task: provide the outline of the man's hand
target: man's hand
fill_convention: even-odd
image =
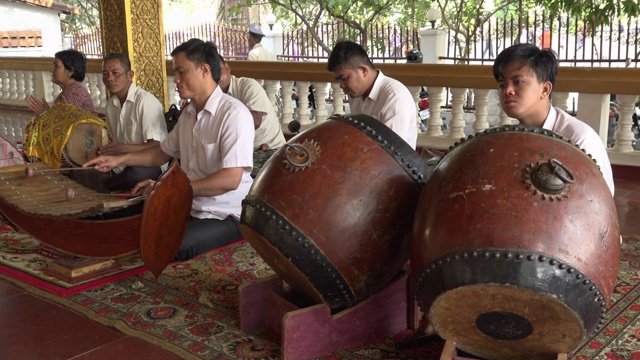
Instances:
[[[106,156],[102,155],[83,164],[82,167],[89,167],[93,166],[95,170],[102,172],[107,172],[114,168],[121,166],[120,157],[110,156]]]
[[[108,144],[103,146],[98,149],[98,154],[101,155],[118,155],[123,154],[128,152],[127,149],[127,144],[123,144],[115,142],[112,142]]]
[[[43,99],[39,100],[39,99],[32,95],[28,95],[26,99],[27,106],[37,115],[39,115],[44,112],[50,108],[47,102]]]
[[[148,194],[154,186],[156,182],[156,181],[149,179],[140,182],[136,184],[134,188],[131,191],[132,194],[148,195]]]

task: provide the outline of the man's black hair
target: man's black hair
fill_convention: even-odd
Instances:
[[[219,82],[221,75],[221,71],[219,54],[217,50],[217,46],[211,42],[206,42],[199,39],[193,38],[176,47],[171,53],[171,57],[175,57],[179,53],[185,53],[189,60],[199,66],[203,64],[208,64],[210,68],[213,79],[217,84]]]
[[[103,58],[103,62],[104,62],[115,59],[119,60],[121,64],[125,71],[126,72],[132,71],[131,70],[131,62],[129,58],[126,54],[114,52],[109,54]]]
[[[496,58],[493,65],[493,74],[497,82],[503,76],[502,72],[504,67],[512,63],[520,63],[522,67],[529,66],[536,76],[539,83],[548,81],[553,85],[555,85],[558,67],[558,61],[555,52],[549,49],[541,49],[530,43],[519,43],[511,46],[500,53]]]
[[[260,43],[264,35],[260,35],[252,32],[249,32],[249,35],[259,43]]]
[[[86,65],[86,58],[84,54],[76,50],[70,49],[66,50],[60,51],[55,54],[55,58],[59,59],[62,63],[65,69],[72,71],[71,78],[77,81],[81,82],[85,79]]]
[[[360,65],[365,65],[373,69],[374,67],[365,50],[358,44],[352,41],[344,40],[336,43],[330,54],[327,67],[328,71],[333,72],[339,68],[344,66],[355,71]]]

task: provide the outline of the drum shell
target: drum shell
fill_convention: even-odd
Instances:
[[[453,148],[442,160],[427,183],[417,206],[414,224],[411,258],[412,277],[420,306],[433,312],[432,306],[439,297],[459,288],[481,284],[499,284],[541,292],[553,299],[564,303],[582,319],[585,335],[591,334],[598,326],[616,282],[620,252],[620,235],[616,207],[608,187],[594,161],[581,150],[563,138],[550,132],[523,127],[506,127],[477,135]],[[545,163],[553,157],[565,165],[575,177],[575,183],[569,185],[567,196],[546,197],[532,189],[526,175],[531,164]],[[590,308],[585,310],[571,301],[580,301],[581,293]],[[556,275],[565,277],[567,282],[554,284]],[[470,352],[479,355],[475,348],[466,348]],[[487,291],[486,300],[490,301],[492,294]],[[474,299],[482,303],[485,299]]]
[[[424,164],[414,150],[394,133],[375,119],[361,115],[353,115],[360,126],[355,126],[342,118],[333,118],[306,131],[290,140],[287,144],[315,143],[320,152],[315,162],[308,167],[298,171],[286,167],[286,146],[277,151],[259,173],[243,205],[241,229],[249,241],[275,272],[295,289],[317,302],[323,302],[332,308],[345,308],[378,291],[399,273],[408,260],[409,254],[411,225],[417,200],[423,184]],[[385,150],[391,145],[399,155],[394,157]],[[373,125],[375,135],[368,134]]]

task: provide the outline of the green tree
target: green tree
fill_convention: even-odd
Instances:
[[[77,14],[66,14],[60,17],[63,24],[63,29],[65,34],[70,34],[80,32],[84,30],[97,28],[100,27],[99,4],[99,0],[58,0],[59,2],[79,8],[81,13]]]
[[[270,5],[274,14],[283,22],[292,24],[295,29],[300,25],[305,27],[318,45],[328,52],[334,44],[327,44],[316,30],[321,23],[337,21],[343,22],[346,26],[345,31],[341,34],[341,38],[359,38],[365,45],[371,35],[367,30],[370,24],[387,18],[397,1],[391,0],[326,0],[322,1],[304,0],[268,0],[266,4]],[[245,0],[244,6],[250,6],[264,4],[265,2],[258,0]],[[235,6],[233,11],[239,11],[242,6]]]
[[[461,57],[468,57],[471,42],[476,41],[478,33],[492,16],[503,16],[508,14],[517,19],[518,29],[517,37],[519,40],[529,9],[544,9],[552,18],[562,14],[583,19],[589,19],[593,26],[610,23],[614,19],[622,17],[632,18],[640,15],[640,9],[637,0],[496,0],[491,8],[488,0],[407,0],[402,2],[385,0],[239,0],[244,2],[244,6],[263,5],[270,5],[274,14],[283,22],[293,24],[294,28],[305,27],[317,44],[328,51],[332,44],[325,44],[316,30],[319,24],[341,20],[348,26],[342,37],[362,39],[363,45],[372,34],[367,34],[368,25],[372,23],[389,23],[389,19],[399,16],[395,23],[401,26],[413,28],[427,25],[425,10],[435,6],[441,13],[440,27],[453,32],[455,44]]]

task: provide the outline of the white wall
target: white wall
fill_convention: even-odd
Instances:
[[[35,57],[44,56],[51,57],[57,52],[63,49],[60,19],[57,10],[37,6],[8,2],[10,1],[0,1],[0,31],[15,30],[41,30],[43,47],[21,48],[0,48],[0,57]]]

